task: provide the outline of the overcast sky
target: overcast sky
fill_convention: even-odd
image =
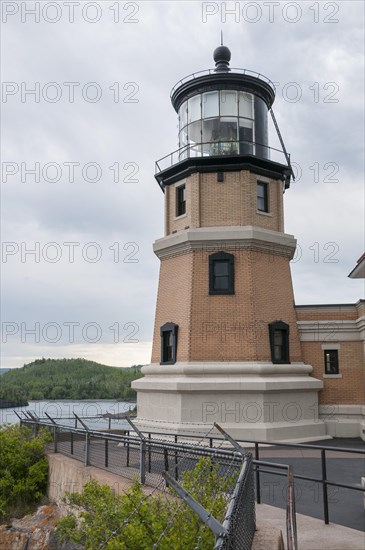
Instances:
[[[170,102],[170,89],[179,79],[194,72],[214,67],[212,56],[223,29],[225,43],[232,51],[231,66],[259,71],[278,84],[274,111],[298,176],[285,195],[285,231],[298,238],[298,250],[292,269],[296,304],[354,303],[363,296],[363,282],[346,277],[364,250],[363,177],[363,111],[364,5],[362,1],[312,2],[82,2],[2,2],[2,301],[2,367],[18,367],[40,357],[84,357],[117,367],[149,362],[158,282],[159,261],[152,252],[152,241],[163,236],[163,195],[154,178],[154,162],[177,148],[177,116]],[[272,134],[271,145],[278,143]]]

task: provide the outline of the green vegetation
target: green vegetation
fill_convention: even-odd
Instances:
[[[48,359],[42,358],[24,366],[18,369],[13,369],[1,375],[0,390],[0,399],[19,401],[27,400],[60,399],[135,399],[136,392],[131,387],[131,382],[141,377],[141,364],[128,368],[120,368],[110,367],[82,359]]]
[[[21,516],[33,509],[46,492],[48,472],[48,462],[45,456],[45,444],[52,438],[47,431],[40,431],[38,435],[33,438],[31,430],[23,426],[14,425],[4,427],[0,426],[0,521],[5,521],[10,517]]]
[[[1,368],[0,366],[0,375],[4,374],[10,370],[12,369],[8,368]]]
[[[158,540],[158,550],[193,550],[196,546],[198,537],[201,537],[199,546],[201,550],[211,550],[214,545],[214,536],[209,528],[204,525],[190,507],[177,497],[172,497],[170,493],[167,498],[155,494],[147,498],[137,480],[123,496],[115,496],[109,486],[99,484],[93,479],[85,485],[82,493],[69,493],[65,499],[69,506],[75,511],[76,515],[69,514],[60,520],[57,527],[57,535],[63,542],[70,541],[80,545],[87,550],[98,549],[110,537],[105,547],[110,550],[122,549],[141,550],[150,550]],[[204,457],[199,460],[194,471],[183,473],[182,482],[183,487],[218,520],[222,521],[227,507],[230,493],[237,479],[236,475],[224,480],[218,475],[218,466],[213,464],[209,457]],[[160,537],[165,532],[164,536]]]

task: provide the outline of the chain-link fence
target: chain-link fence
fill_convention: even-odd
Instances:
[[[249,453],[244,460],[238,480],[230,501],[223,524],[226,529],[226,536],[219,537],[215,546],[215,550],[230,550],[251,549],[255,532],[256,523],[255,506],[250,505],[252,501],[255,501],[254,480],[252,464],[252,457]]]
[[[81,461],[86,465],[101,468],[130,479],[136,479],[173,499],[181,500],[181,504],[176,507],[153,548],[164,548],[163,542],[173,527],[175,517],[186,504],[202,519],[193,548],[204,548],[204,534],[207,529],[213,531],[217,544],[215,548],[222,550],[251,550],[255,528],[255,497],[251,454],[228,448],[226,439],[221,439],[211,447],[206,446],[206,435],[193,443],[166,440],[161,434],[160,439],[145,436],[132,424],[135,431],[134,436],[92,431],[79,419],[83,426],[78,428],[60,425],[49,419],[25,419],[21,422],[34,430],[46,425],[53,435],[53,440],[49,449]],[[204,484],[214,470],[215,487],[209,489],[211,499],[207,510],[198,502],[196,495],[205,490]],[[195,479],[194,485],[189,477],[204,458],[209,460],[204,465],[210,469],[199,479]],[[223,523],[214,517],[215,502],[223,497],[226,506]],[[112,533],[101,547],[105,547],[112,536],[120,535],[121,526]],[[190,480],[188,492],[185,488],[186,480]],[[172,494],[168,487],[175,489]]]

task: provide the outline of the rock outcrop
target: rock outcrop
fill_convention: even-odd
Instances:
[[[14,519],[6,525],[0,525],[0,550],[74,550],[82,548],[69,543],[62,545],[55,534],[55,527],[62,514],[60,508],[55,505],[47,505],[39,507],[37,512],[19,519]]]

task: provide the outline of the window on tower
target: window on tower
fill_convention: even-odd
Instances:
[[[339,374],[339,368],[338,351],[337,349],[335,350],[325,350],[324,353],[325,375],[335,375]]]
[[[234,294],[234,255],[223,252],[218,252],[209,256],[209,294],[211,295]]]
[[[289,325],[281,321],[275,321],[269,324],[269,333],[271,353],[271,357],[272,363],[276,364],[285,363],[290,363],[289,356]]]
[[[186,212],[186,190],[185,185],[183,185],[176,188],[176,216],[180,216],[185,214]]]
[[[161,344],[161,360],[160,364],[174,364],[176,361],[177,343],[177,339],[178,325],[171,323],[166,323],[160,328]]]
[[[269,212],[268,190],[268,184],[263,182],[257,182],[257,210],[261,212]]]

